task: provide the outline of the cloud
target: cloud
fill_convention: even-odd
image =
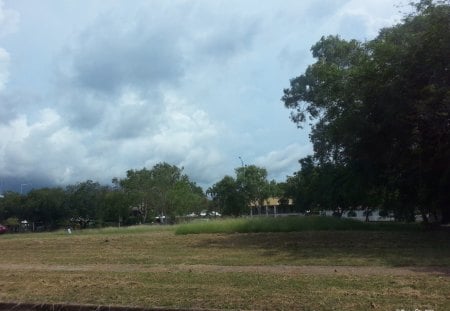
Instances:
[[[67,175],[76,162],[78,166],[82,167],[85,154],[81,135],[71,130],[63,125],[61,118],[56,112],[50,109],[42,109],[39,116],[33,123],[25,115],[21,115],[5,124],[0,124],[0,137],[2,137],[0,144],[0,168],[3,177],[24,178],[30,178],[30,176],[39,176],[55,183],[63,183],[73,179],[74,175]]]
[[[115,1],[110,6],[101,1],[76,1],[55,6],[54,1],[29,2],[7,2],[21,11],[21,31],[9,36],[0,50],[0,125],[0,178],[36,184],[40,181],[61,185],[91,179],[107,183],[113,177],[122,177],[128,169],[150,167],[162,160],[183,167],[189,176],[203,186],[208,186],[240,166],[239,155],[247,162],[267,167],[270,178],[281,180],[298,168],[298,159],[312,152],[306,131],[298,131],[289,120],[289,114],[280,101],[282,89],[312,61],[309,51],[311,45],[323,35],[343,31],[346,35],[364,37],[379,25],[386,25],[393,14],[383,12],[389,0],[382,0],[381,10],[374,2],[346,0],[320,2],[314,1],[262,2],[256,1],[137,1],[131,5],[125,1]],[[19,15],[11,10],[6,10],[0,0],[0,35],[10,34],[18,27]],[[54,12],[45,16],[49,23],[42,24],[41,12]]]
[[[0,141],[0,168],[3,178],[45,179],[53,184],[61,185],[78,182],[88,178],[107,183],[114,177],[120,177],[130,168],[150,167],[159,162],[166,161],[172,164],[186,167],[189,172],[198,177],[197,181],[201,182],[208,178],[202,172],[209,172],[223,160],[218,152],[216,143],[219,130],[209,119],[205,112],[191,107],[178,98],[168,96],[163,102],[165,109],[158,115],[136,116],[142,118],[138,133],[128,133],[128,137],[114,135],[110,132],[117,120],[113,118],[104,118],[96,131],[80,131],[67,125],[63,117],[55,110],[47,108],[41,110],[33,121],[25,115],[20,115],[6,123],[0,123],[0,137],[4,138]],[[119,100],[122,113],[126,113],[126,108],[130,109],[129,123],[133,121],[137,106],[146,109],[145,101],[136,94],[129,94]],[[125,126],[122,130],[130,130]]]
[[[211,13],[208,4],[202,9],[180,5],[168,6],[157,5],[145,9],[134,15],[119,15],[112,13],[102,15],[91,25],[84,29],[75,41],[62,53],[65,60],[61,66],[61,73],[68,84],[102,93],[115,95],[125,88],[133,88],[153,90],[159,87],[176,85],[184,75],[189,66],[202,64],[209,59],[225,61],[250,46],[258,31],[258,22],[254,19],[246,19],[221,12],[216,16],[224,22],[215,21],[209,25],[204,24],[204,17]],[[170,9],[170,17],[166,11]]]
[[[8,34],[15,32],[19,21],[19,15],[16,11],[7,9],[4,8],[4,4],[2,0],[0,0],[0,38]],[[0,92],[2,92],[5,88],[9,78],[9,72],[10,56],[8,52],[4,48],[0,47]]]
[[[2,48],[0,48],[0,92],[4,89],[8,80],[9,75],[8,66],[9,68],[10,57],[6,50]]]
[[[4,1],[0,0],[0,37],[7,35],[16,31],[19,23],[20,17],[19,13],[13,10],[7,9],[4,8]]]
[[[98,128],[105,118],[115,118],[115,129],[109,128],[109,133],[123,139],[137,134],[143,122],[147,122],[150,115],[153,123],[165,108],[163,98],[174,89],[179,89],[196,73],[215,65],[221,66],[236,55],[249,48],[257,32],[257,22],[253,19],[249,20],[225,14],[219,14],[224,22],[207,25],[197,21],[208,15],[205,8],[178,6],[170,6],[170,19],[166,15],[166,8],[163,4],[145,7],[136,15],[110,13],[99,16],[95,22],[84,29],[61,53],[58,72],[59,98],[61,112],[70,122],[71,126],[81,129],[89,129]],[[123,101],[132,93],[141,98],[140,104],[131,106]],[[216,69],[214,75],[221,69]]]
[[[176,81],[182,73],[182,60],[177,52],[176,39],[167,35],[165,29],[146,27],[140,24],[123,32],[121,23],[112,23],[107,20],[98,23],[84,32],[79,41],[80,44],[73,53],[72,78],[70,82],[81,87],[104,93],[115,93],[125,87],[153,88],[163,83],[171,83]]]
[[[343,34],[343,37],[347,39],[356,39],[360,40],[371,39],[376,36],[381,28],[392,25],[399,21],[398,5],[396,5],[389,0],[382,0],[374,2],[363,2],[356,0],[350,0],[335,13],[332,23],[334,23],[338,33]]]
[[[286,176],[293,173],[291,168],[295,167],[299,160],[304,157],[313,153],[312,147],[310,144],[304,145],[296,144],[292,144],[281,150],[275,150],[271,151],[264,155],[256,158],[255,163],[256,165],[264,167],[270,172],[269,178],[273,178],[277,180],[284,180]]]

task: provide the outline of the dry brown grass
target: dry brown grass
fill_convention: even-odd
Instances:
[[[69,235],[61,233],[0,236],[0,302],[14,301],[46,303],[80,303],[133,306],[233,309],[298,310],[393,310],[402,308],[406,310],[422,309],[445,310],[450,308],[449,234],[445,232],[418,233],[348,232],[315,232],[262,234],[215,234],[176,236],[170,229],[131,232],[112,230]]]

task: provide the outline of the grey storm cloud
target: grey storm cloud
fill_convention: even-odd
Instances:
[[[107,126],[109,133],[118,137],[126,138],[142,132],[142,126],[158,122],[158,116],[164,108],[163,98],[166,91],[178,87],[188,73],[194,72],[199,68],[210,62],[218,62],[222,64],[249,47],[257,33],[257,20],[241,20],[235,17],[227,17],[231,19],[213,26],[200,23],[191,27],[185,26],[196,19],[196,14],[205,14],[194,10],[193,14],[184,16],[182,11],[176,11],[170,19],[150,18],[142,12],[132,20],[111,15],[103,15],[81,33],[62,53],[59,72],[60,98],[65,115],[74,127],[87,129],[97,127],[103,123],[104,118],[114,118],[114,126]],[[133,105],[133,112],[130,105],[123,104],[119,98],[128,92],[136,93],[143,98],[140,105]]]
[[[0,94],[0,102],[2,103],[0,106],[0,123],[4,123],[16,117],[19,112],[18,105],[21,102],[14,99],[9,96],[2,94]]]
[[[132,86],[142,88],[151,88],[165,82],[170,83],[175,82],[182,74],[182,60],[177,50],[175,42],[164,34],[153,30],[146,34],[146,29],[134,29],[128,33],[123,33],[118,36],[114,29],[109,29],[108,33],[101,32],[97,33],[91,32],[81,38],[81,44],[73,57],[73,82],[82,87],[106,93],[114,93],[122,87]]]
[[[171,86],[178,83],[183,76],[186,70],[193,70],[187,66],[202,64],[206,58],[224,60],[248,48],[258,32],[258,23],[254,20],[247,21],[233,18],[215,26],[203,24],[189,28],[185,27],[194,17],[183,17],[179,11],[173,18],[165,20],[153,20],[139,14],[136,20],[116,19],[112,16],[102,16],[92,25],[83,31],[74,44],[64,54],[64,58],[70,60],[69,69],[66,78],[70,84],[86,89],[109,94],[114,94],[123,88],[130,87],[148,91],[163,85]]]
[[[237,156],[242,156],[246,164],[255,164],[267,167],[271,176],[282,179],[298,167],[298,159],[312,151],[306,132],[299,132],[289,120],[289,113],[280,102],[283,88],[311,62],[310,47],[320,36],[341,31],[362,37],[391,22],[391,0],[363,1],[354,0],[300,1],[205,1],[201,0],[147,1],[72,1],[70,5],[50,0],[35,1],[0,1],[0,151],[0,184],[24,184],[64,185],[90,179],[106,183],[113,177],[121,177],[128,169],[150,167],[162,160],[183,167],[186,173],[203,186],[212,184],[241,164]],[[50,12],[44,24],[38,12]]]

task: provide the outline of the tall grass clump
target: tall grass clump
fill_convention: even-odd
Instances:
[[[280,217],[276,218],[268,217],[241,218],[195,222],[178,226],[175,232],[177,234],[223,233],[247,233],[270,232],[287,232],[323,230],[325,231],[332,230],[381,230],[392,231],[417,230],[417,225],[409,225],[394,223],[365,223],[357,220],[349,219],[341,219],[333,217],[318,216],[304,217]]]
[[[110,227],[99,228],[77,229],[72,229],[71,235],[111,235],[120,234],[118,235],[127,234],[140,234],[149,232],[162,231],[168,231],[173,230],[173,226],[151,225],[132,225],[134,226]],[[68,235],[67,230],[61,230],[57,232],[60,235]]]

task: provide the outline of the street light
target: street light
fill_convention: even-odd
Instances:
[[[31,185],[33,184],[29,184],[23,183],[25,184],[21,184],[21,191],[20,193],[22,196],[23,192],[23,186],[26,186]]]
[[[244,162],[241,156],[238,156],[239,160],[240,158],[242,169],[243,167],[243,183],[244,197],[245,195],[246,178],[246,165],[245,167]],[[250,206],[250,215],[252,218],[253,214],[253,210],[251,204]],[[245,197],[245,204],[247,204],[247,201]]]

